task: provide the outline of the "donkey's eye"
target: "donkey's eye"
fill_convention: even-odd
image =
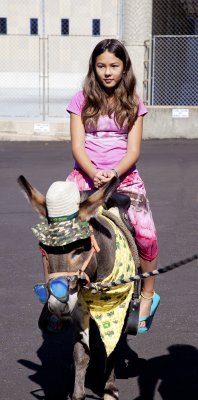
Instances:
[[[72,257],[78,256],[79,255],[83,252],[83,248],[78,248],[80,249],[76,249],[72,254]]]

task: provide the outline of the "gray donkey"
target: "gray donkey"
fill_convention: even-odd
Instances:
[[[114,353],[122,332],[134,288],[132,283],[109,288],[101,291],[97,289],[97,282],[110,282],[117,279],[127,278],[135,273],[134,264],[129,245],[123,233],[114,222],[106,215],[102,206],[114,191],[118,183],[116,177],[83,201],[75,184],[66,182],[55,182],[49,189],[45,197],[22,176],[17,180],[33,206],[41,216],[41,223],[32,228],[44,253],[45,284],[35,286],[35,292],[43,303],[47,303],[49,311],[64,320],[72,318],[74,325],[75,342],[73,355],[75,370],[75,380],[72,400],[80,400],[85,399],[85,377],[90,358],[89,331],[90,318],[94,319],[98,327],[105,350],[106,358],[106,369],[104,373],[104,400],[119,399],[118,390],[115,383],[114,364]],[[90,282],[95,284],[94,294],[89,290]]]

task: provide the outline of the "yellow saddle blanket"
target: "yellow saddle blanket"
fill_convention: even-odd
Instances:
[[[89,309],[91,316],[95,321],[99,329],[101,337],[104,343],[107,355],[108,357],[114,349],[120,338],[126,314],[134,289],[134,282],[125,284],[109,289],[102,289],[102,292],[92,293],[88,290],[84,288],[79,292],[79,302],[81,307],[85,310]],[[116,237],[116,250],[114,267],[112,273],[101,282],[109,282],[121,279],[126,279],[135,274],[135,265],[126,239],[114,223],[105,217],[113,227]]]

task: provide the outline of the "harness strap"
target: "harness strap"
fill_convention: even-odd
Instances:
[[[96,250],[94,251],[98,253],[99,251],[100,253],[100,247],[99,247],[96,239],[94,235],[92,226],[90,224],[91,232],[92,230],[92,235],[90,236],[91,240],[92,247]]]
[[[49,273],[48,270],[47,266],[45,262],[43,262],[44,268],[44,274],[46,282],[48,282],[50,279],[62,276],[76,276],[80,277],[83,275],[85,276],[87,283],[90,283],[90,279],[88,275],[85,273],[85,269],[86,269],[88,265],[95,253],[97,253],[100,251],[100,247],[99,247],[95,237],[93,233],[93,229],[91,226],[92,235],[90,236],[91,240],[91,245],[92,245],[90,253],[88,257],[84,262],[82,266],[78,271],[74,272],[68,272],[64,271]],[[46,251],[42,249],[42,251],[41,253],[44,258],[45,256],[47,260],[48,258],[48,256]]]
[[[95,248],[93,247],[92,246],[90,253],[88,257],[84,262],[82,266],[78,271],[74,272],[65,272],[67,271],[60,272],[56,272],[48,274],[49,279],[55,278],[61,276],[77,276],[79,277],[83,275],[85,276],[87,283],[90,283],[90,279],[88,275],[84,272],[88,265],[91,260],[91,259],[96,252]]]

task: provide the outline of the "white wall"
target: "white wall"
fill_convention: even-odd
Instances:
[[[92,19],[97,18],[101,19],[101,35],[106,35],[113,36],[117,35],[118,19],[119,0],[38,0],[1,0],[0,5],[0,17],[4,17],[7,18],[8,34],[29,34],[30,30],[30,18],[38,18],[39,22],[39,34],[42,35],[42,27],[43,21],[42,16],[44,3],[45,15],[45,31],[46,35],[61,35],[61,18],[70,18],[70,35],[92,35]]]

